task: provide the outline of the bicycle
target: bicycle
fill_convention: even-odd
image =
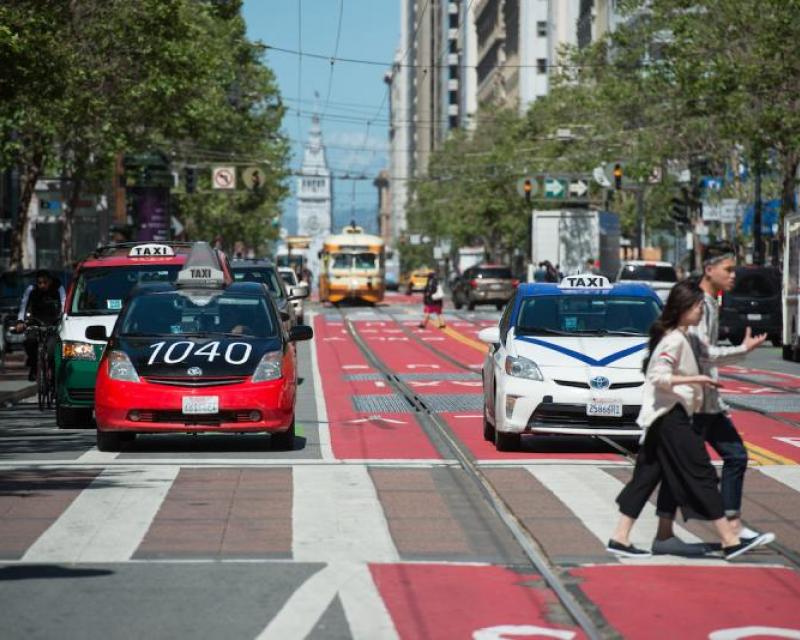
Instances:
[[[40,411],[52,409],[55,405],[56,393],[54,363],[48,352],[49,337],[56,335],[56,327],[37,324],[29,324],[26,328],[26,337],[35,336],[37,341],[37,392],[38,404]]]

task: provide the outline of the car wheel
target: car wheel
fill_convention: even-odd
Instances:
[[[783,345],[782,352],[782,356],[783,360],[789,361],[793,361],[793,350],[791,345]]]
[[[496,305],[495,305],[497,310],[500,311],[503,309],[504,305],[503,303],[496,303]]]
[[[271,445],[274,450],[280,450],[285,451],[294,449],[295,431],[295,422],[294,418],[288,430],[284,432],[278,432],[271,434]]]
[[[135,434],[131,434],[114,432],[108,432],[97,429],[96,432],[96,444],[99,451],[110,452],[116,452],[120,451],[125,443],[135,439]]]
[[[56,423],[59,428],[64,429],[87,428],[95,428],[91,409],[64,407],[56,400]]]
[[[483,436],[485,441],[491,442],[495,442],[495,427],[490,423],[486,417],[484,407],[483,428]]]
[[[475,302],[471,301],[469,301],[467,305],[469,311],[474,311],[475,309]]]
[[[507,452],[519,450],[521,443],[521,434],[517,433],[506,433],[495,430],[495,437],[494,439],[496,450]]]

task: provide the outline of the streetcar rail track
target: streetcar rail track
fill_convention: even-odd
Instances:
[[[472,456],[455,438],[448,427],[426,404],[423,398],[415,392],[400,378],[389,369],[360,335],[344,312],[337,306],[348,332],[361,352],[370,364],[385,377],[388,383],[417,409],[417,416],[421,423],[426,423],[435,430],[439,441],[447,447],[459,465],[483,496],[514,538],[533,566],[553,591],[576,624],[581,628],[588,638],[599,639],[616,635],[603,620],[603,629],[593,621],[587,610],[590,605],[583,606],[559,575],[560,567],[551,564],[535,539],[501,498],[485,475],[475,463]]]

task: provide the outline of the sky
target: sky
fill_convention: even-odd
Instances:
[[[388,105],[387,86],[382,79],[399,43],[399,2],[395,0],[245,0],[243,12],[250,38],[275,47],[323,55],[327,59],[316,59],[273,50],[267,52],[266,61],[276,74],[281,95],[288,109],[282,129],[292,142],[292,169],[298,169],[302,161],[302,149],[316,103],[322,113],[322,130],[329,165],[334,173],[366,174],[373,177],[388,164]],[[377,212],[377,192],[371,180],[354,181],[334,178],[334,230],[349,223],[354,209],[359,223],[371,223],[374,232]],[[296,230],[296,202],[293,196],[284,203],[283,224],[291,234]],[[386,67],[381,66],[328,61],[335,51],[336,57],[386,61]],[[292,192],[296,187],[296,178],[291,178]]]

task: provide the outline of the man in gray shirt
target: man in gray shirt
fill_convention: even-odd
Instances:
[[[723,460],[720,488],[726,516],[741,539],[745,541],[757,537],[759,533],[742,525],[741,508],[744,478],[748,461],[747,450],[728,413],[728,407],[721,398],[717,388],[707,386],[704,390],[703,409],[693,417],[693,427],[704,434],[706,440]],[[699,358],[701,373],[718,380],[718,366],[739,361],[765,341],[767,335],[752,336],[749,326],[742,344],[725,348],[718,345],[719,313],[717,297],[719,293],[732,291],[735,280],[735,255],[729,244],[708,247],[704,264],[704,273],[698,284],[705,291],[703,320],[690,330],[708,347],[708,358]],[[657,500],[658,530],[653,545],[653,554],[681,554],[702,553],[703,549],[683,542],[674,536],[673,524],[677,508],[673,496],[662,483]],[[774,534],[768,533],[768,542],[774,541]]]

